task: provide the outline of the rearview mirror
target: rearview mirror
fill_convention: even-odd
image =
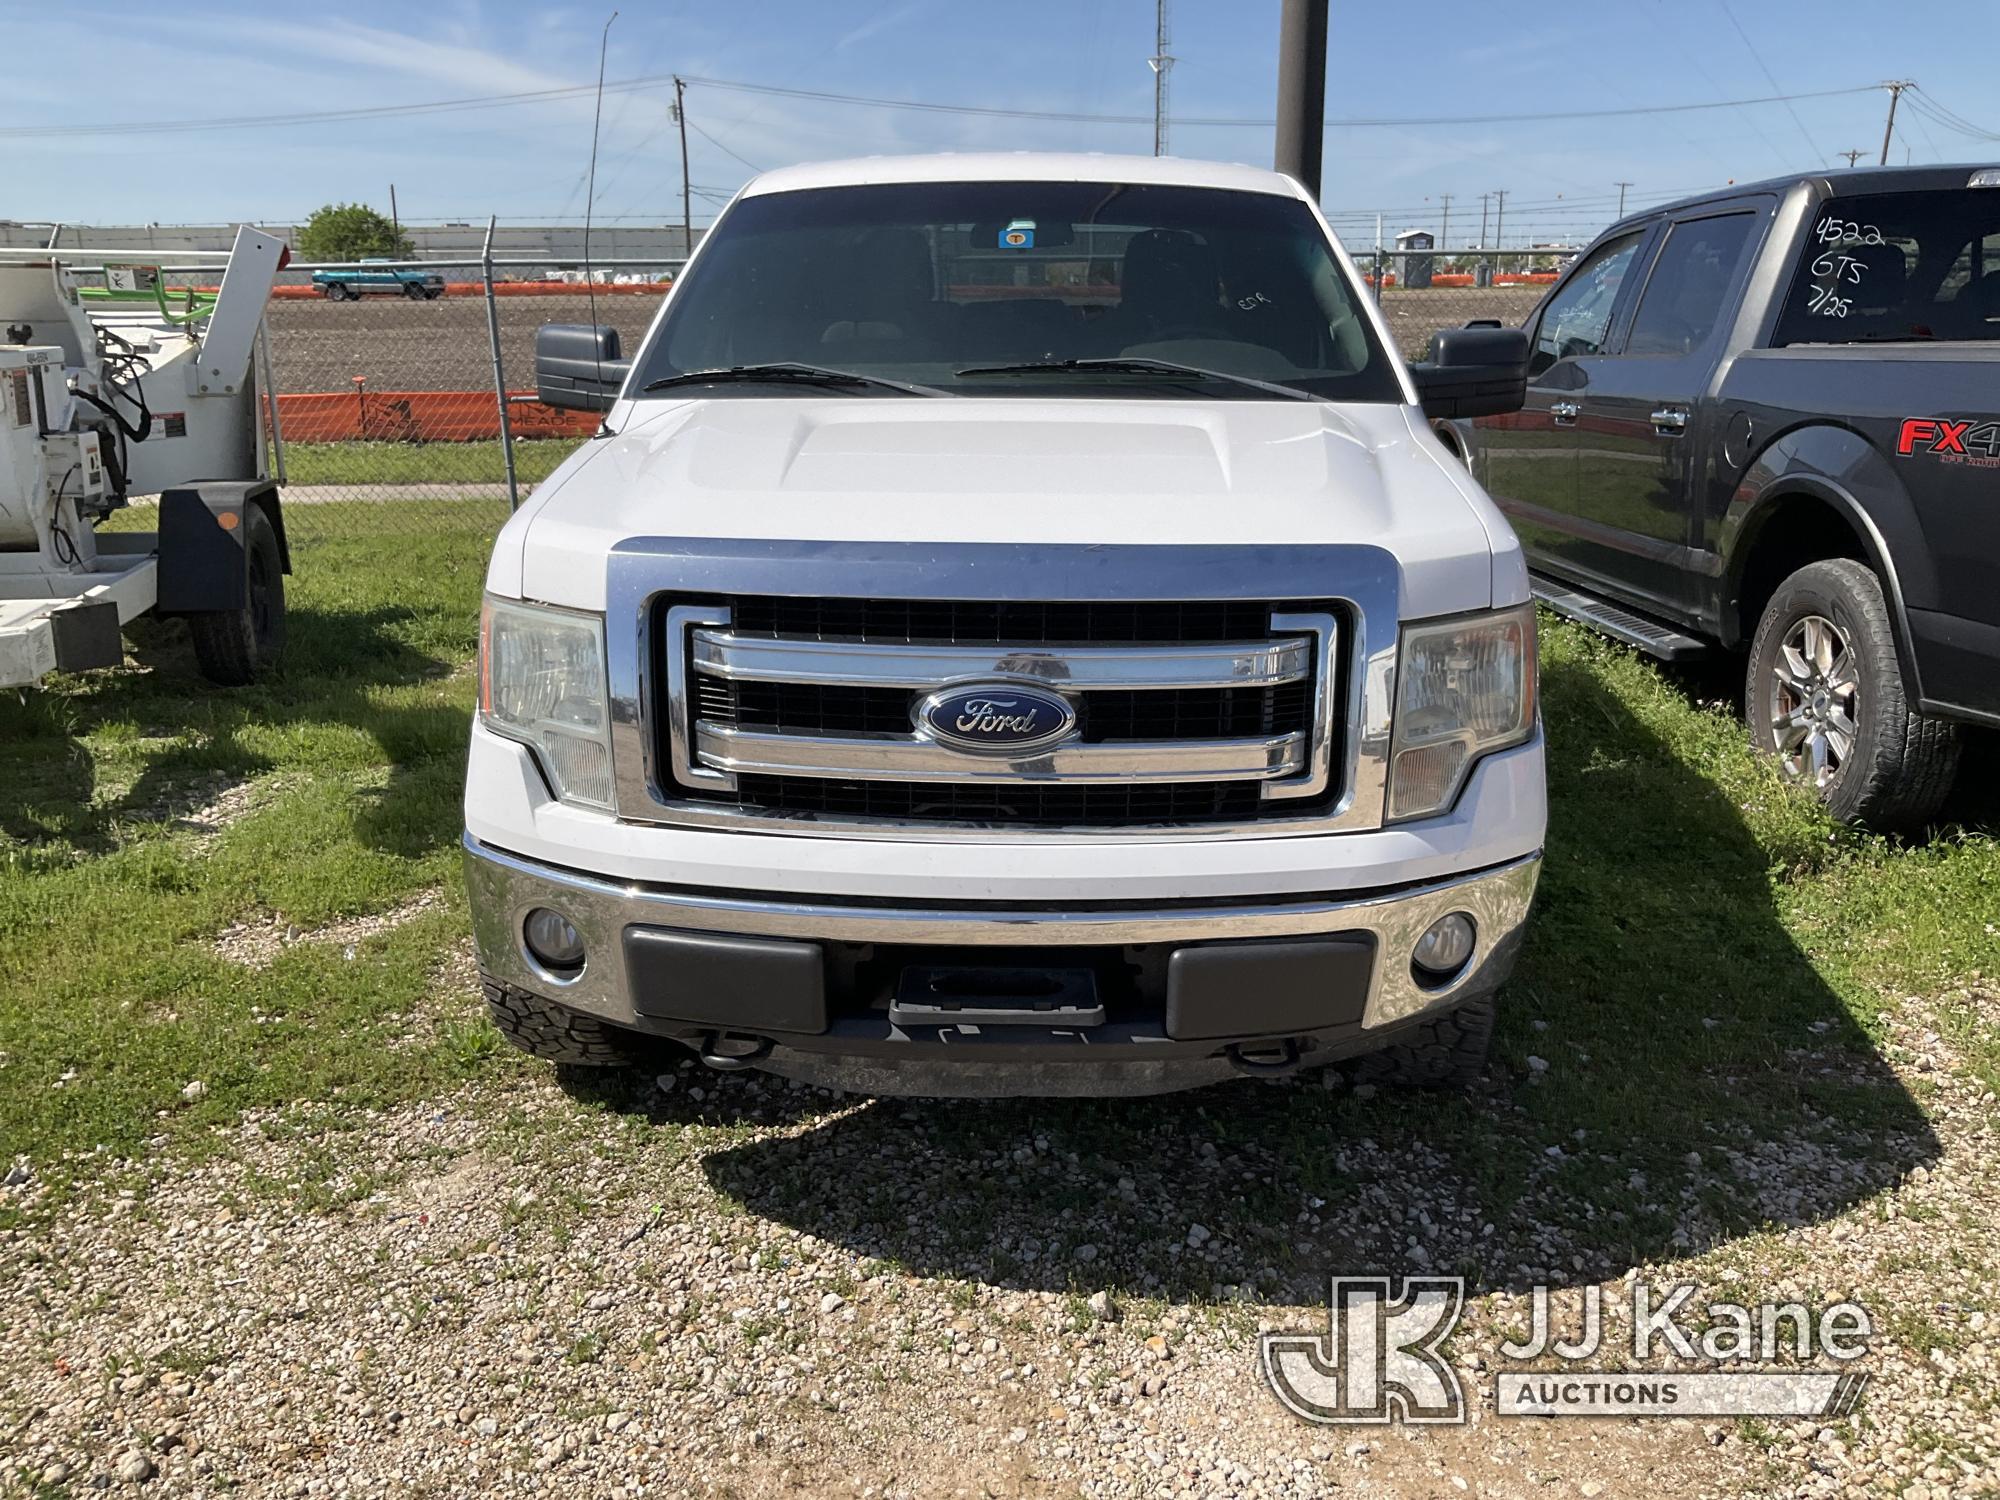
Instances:
[[[629,371],[629,361],[622,359],[619,331],[608,325],[543,324],[537,331],[535,345],[536,398],[546,405],[570,409],[602,411],[611,407]]]
[[[1433,335],[1427,360],[1410,367],[1423,413],[1434,419],[1467,418],[1518,412],[1525,403],[1530,345],[1526,330],[1472,325],[1463,328],[1442,330]]]

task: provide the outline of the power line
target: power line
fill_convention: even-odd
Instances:
[[[1743,42],[1755,62],[1774,90],[1782,92],[1782,88],[1753,42],[1738,20],[1727,0],[1718,0],[1718,4]],[[1807,142],[1809,151],[1823,162],[1827,159],[1818,149],[1790,101],[1786,99],[1784,103],[1787,112]]]
[[[1873,92],[1880,84],[1728,100],[1602,109],[1478,115],[1349,117],[1327,119],[1327,129],[1523,123],[1706,111]],[[1066,122],[1152,125],[1152,116],[1033,110],[854,95],[689,76],[687,81],[725,90],[799,98],[819,102],[942,113]],[[1173,118],[1171,124],[1194,127],[1229,128],[1272,128],[1276,122],[1270,118],[1182,116]]]
[[[272,129],[562,102],[594,96],[594,84],[545,90],[337,110],[266,115],[87,123],[0,126],[0,138],[14,139]],[[1475,115],[1350,117],[1326,120],[1326,129],[1395,128],[1544,122],[1700,112],[1872,92],[1883,85],[1874,84],[1798,93],[1725,100],[1598,109]],[[1151,126],[1152,116],[1027,109],[857,95],[682,75],[687,84],[732,91],[851,106],[970,116],[1072,123]],[[1271,118],[1188,116],[1170,120],[1175,126],[1272,129]],[[606,95],[673,86],[673,74],[606,82]]]

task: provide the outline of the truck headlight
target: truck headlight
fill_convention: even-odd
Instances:
[[[606,810],[613,809],[607,683],[602,616],[487,597],[482,605],[479,719],[489,730],[530,746],[555,795],[565,803]]]
[[[1500,611],[1405,627],[1401,636],[1387,808],[1388,821],[1406,820],[1448,811],[1473,763],[1482,755],[1521,744],[1531,737],[1535,726],[1536,638],[1532,604]]]

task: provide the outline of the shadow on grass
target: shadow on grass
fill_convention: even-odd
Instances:
[[[1703,1251],[1766,1229],[1813,1224],[1851,1208],[1939,1152],[1924,1116],[1783,926],[1772,904],[1772,859],[1713,785],[1676,759],[1584,668],[1558,663],[1544,677],[1552,741],[1552,830],[1530,943],[1508,993],[1486,1087],[1468,1098],[1326,1087],[1313,1075],[1285,1084],[1249,1082],[1141,1101],[868,1102],[804,1132],[731,1146],[704,1158],[711,1185],[755,1212],[871,1258],[1012,1287],[1084,1291],[1101,1285],[1175,1300],[1244,1291],[1266,1300],[1313,1301],[1331,1272],[1464,1273],[1480,1288],[1597,1281],[1639,1264]],[[762,1115],[771,1084],[751,1096],[740,1078],[713,1078],[707,1117]]]
[[[57,692],[36,691],[0,701],[0,756],[11,787],[0,803],[0,835],[25,845],[59,844],[88,855],[117,848],[121,824],[197,821],[218,796],[278,765],[260,745],[291,730],[347,729],[369,736],[392,768],[386,785],[365,794],[354,823],[362,840],[405,857],[426,853],[455,840],[468,718],[466,711],[442,704],[398,702],[391,690],[444,679],[461,663],[411,645],[402,631],[418,613],[399,604],[345,609],[296,604],[287,615],[287,652],[281,671],[244,689],[221,689],[200,677],[184,624],[144,619],[130,626],[128,667],[71,679]],[[127,747],[144,760],[136,777],[116,797],[97,798],[102,775],[91,742]],[[149,738],[170,741],[155,751],[144,744]]]

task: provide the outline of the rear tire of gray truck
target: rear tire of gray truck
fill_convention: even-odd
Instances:
[[[510,1044],[536,1058],[571,1067],[606,1069],[629,1067],[636,1059],[635,1036],[603,1021],[575,1012],[481,973],[481,986],[492,1022]]]
[[[187,616],[198,667],[207,680],[222,686],[245,686],[280,660],[285,642],[285,591],[283,555],[275,528],[261,505],[250,504],[242,511],[247,572],[245,604],[240,609]]]
[[[1496,1015],[1496,998],[1489,994],[1415,1026],[1393,1045],[1358,1058],[1350,1066],[1350,1075],[1355,1083],[1464,1091],[1473,1087],[1484,1077]]]
[[[1937,814],[1951,788],[1961,752],[1957,725],[1916,711],[1909,705],[1888,606],[1878,577],[1862,562],[1836,558],[1811,564],[1787,577],[1770,598],[1753,638],[1746,677],[1745,715],[1754,748],[1778,758],[1787,775],[1814,786],[1835,817],[1885,833],[1919,829]]]

